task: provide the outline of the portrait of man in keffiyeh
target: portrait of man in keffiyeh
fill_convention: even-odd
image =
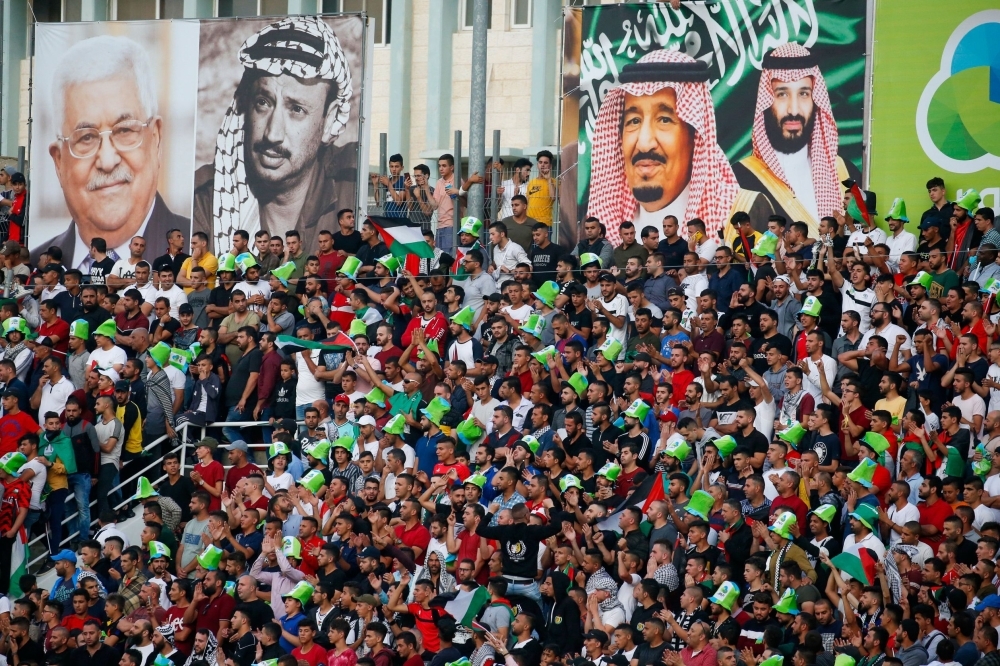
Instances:
[[[293,229],[299,231],[303,248],[312,248],[319,230],[334,226],[337,210],[355,206],[355,143],[339,151],[334,144],[351,119],[353,87],[349,62],[335,32],[322,17],[289,17],[269,25],[247,38],[238,52],[243,74],[217,136],[214,163],[200,168],[196,175],[195,230],[205,232],[212,240],[212,252],[219,254],[229,251],[234,231],[246,230],[252,239],[260,229],[279,236]]]
[[[648,53],[637,62],[624,66],[619,77],[620,86],[608,91],[599,109],[594,136],[588,214],[598,218],[607,228],[607,239],[614,244],[620,243],[619,226],[625,221],[635,222],[637,237],[646,226],[660,231],[664,216],[672,215],[683,222],[698,217],[705,222],[709,235],[716,234],[736,211],[744,211],[765,222],[771,211],[766,199],[755,192],[741,190],[726,156],[717,141],[715,111],[708,85],[709,71],[706,64],[679,52],[663,49]]]
[[[788,43],[773,49],[763,59],[752,129],[752,154],[733,166],[736,177],[742,187],[762,192],[771,202],[776,213],[785,217],[788,222],[801,221],[809,225],[811,237],[817,236],[819,220],[843,209],[843,191],[841,181],[860,178],[860,172],[838,155],[838,130],[825,80],[818,66],[819,59],[806,48],[796,43]]]

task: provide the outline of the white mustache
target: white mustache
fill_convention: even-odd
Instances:
[[[101,188],[123,183],[127,184],[132,182],[134,176],[130,169],[124,164],[119,164],[113,171],[109,173],[98,171],[92,179],[87,183],[87,191],[94,191]]]

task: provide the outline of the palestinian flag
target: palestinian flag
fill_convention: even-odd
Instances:
[[[393,256],[403,259],[412,254],[422,258],[434,258],[433,250],[423,238],[422,228],[419,223],[412,223],[405,218],[393,218],[373,216],[369,216],[368,220],[376,228],[384,242]]]
[[[873,224],[870,213],[867,208],[865,195],[858,183],[852,180],[843,181],[844,186],[848,188],[848,201],[846,211],[852,218],[859,221],[864,220],[869,227]]]
[[[276,341],[276,346],[288,355],[298,352],[316,350],[323,352],[337,352],[349,350],[353,350],[355,347],[351,339],[344,333],[340,332],[337,336],[319,341],[298,339],[292,336],[284,335],[278,335]]]
[[[474,621],[481,609],[490,602],[490,595],[484,586],[478,586],[474,591],[467,591],[460,588],[454,599],[446,603],[444,608],[450,614],[462,625],[472,629]]]
[[[628,507],[633,506],[645,512],[649,505],[654,501],[664,499],[669,481],[667,473],[648,475],[643,483],[632,491],[627,498],[620,503],[616,509],[597,525],[598,529],[609,531],[616,531],[620,530],[618,523],[621,513]]]
[[[452,271],[453,279],[457,281],[463,281],[468,277],[464,268],[463,259],[467,253],[473,250],[478,250],[486,256],[478,239],[471,247],[465,249],[461,248],[456,248],[455,253],[455,262],[452,267]]]
[[[645,499],[642,508],[642,512],[646,514],[651,504],[655,501],[662,501],[666,497],[669,480],[668,475],[664,472],[659,475],[660,479],[660,483],[654,483]]]
[[[831,563],[843,573],[849,574],[851,578],[859,580],[867,587],[873,585],[876,578],[876,572],[875,565],[878,559],[875,551],[853,545],[846,551],[830,559]]]

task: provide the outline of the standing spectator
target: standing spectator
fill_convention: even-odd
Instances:
[[[62,374],[62,366],[54,356],[50,356],[43,361],[42,370],[43,374],[38,383],[38,387],[30,399],[31,406],[38,414],[43,416],[49,412],[61,414],[65,408],[66,402],[70,396],[77,388]]]
[[[597,217],[589,217],[584,222],[583,227],[584,237],[574,248],[571,254],[580,259],[586,254],[596,255],[600,260],[600,268],[610,270],[614,260],[614,246],[603,237],[603,226]]]
[[[20,478],[20,468],[27,462],[23,454],[16,452],[10,452],[0,457],[0,482],[3,486],[2,502],[0,500],[0,593],[6,595],[10,587],[13,549],[17,546],[18,534],[24,524],[28,514],[32,491],[28,483]]]
[[[21,396],[20,391],[8,389],[2,393],[2,399],[3,415],[0,419],[0,455],[15,451],[23,435],[37,433],[41,428],[28,413],[21,410],[19,403]]]
[[[452,254],[454,245],[453,229],[457,215],[456,208],[460,206],[458,185],[455,181],[455,160],[452,154],[444,154],[439,158],[438,163],[439,178],[435,184],[434,195],[438,219],[436,238],[436,246],[448,254]]]
[[[514,194],[509,204],[510,212],[499,221],[504,224],[509,238],[525,250],[530,248],[533,241],[533,228],[540,222],[527,215],[527,198],[521,194]]]
[[[174,420],[174,394],[169,377],[165,371],[170,355],[170,349],[165,343],[161,342],[149,349],[149,354],[146,359],[146,366],[148,374],[145,380],[147,414],[142,426],[144,441],[148,443],[165,434],[173,438],[176,434],[173,426]]]
[[[189,255],[183,251],[184,245],[184,234],[178,229],[172,229],[167,232],[166,237],[168,247],[166,253],[154,259],[152,263],[153,274],[157,276],[165,268],[170,269],[175,279]]]
[[[102,395],[97,400],[95,407],[96,420],[94,427],[97,434],[100,453],[100,469],[95,490],[98,497],[98,512],[103,513],[112,510],[112,503],[117,504],[120,499],[120,492],[116,490],[112,493],[112,488],[118,484],[121,457],[125,436],[123,424],[116,418],[115,404],[111,396]]]
[[[552,153],[546,149],[536,153],[536,161],[538,176],[527,183],[526,194],[528,201],[528,215],[551,228],[553,221],[553,209],[557,194],[558,182],[552,175],[552,169],[554,165],[554,158]]]
[[[65,516],[66,501],[69,491],[68,475],[75,474],[77,470],[73,445],[70,439],[63,431],[58,411],[39,412],[44,415],[44,431],[40,439],[39,448],[41,456],[36,460],[47,468],[46,480],[50,491],[46,500],[49,516],[49,551],[51,555],[60,550],[63,532],[62,523]]]
[[[194,266],[201,266],[205,271],[209,289],[214,289],[216,285],[216,275],[219,270],[219,261],[208,249],[208,238],[206,234],[200,231],[192,234],[191,243],[191,256],[184,260],[175,282],[187,292],[192,291],[194,287],[192,273]]]
[[[207,493],[210,497],[208,511],[218,511],[221,507],[221,498],[225,473],[223,466],[214,459],[213,455],[218,446],[218,441],[210,437],[206,437],[198,442],[195,447],[195,454],[199,461],[191,472],[191,479],[197,487]]]
[[[248,421],[253,420],[253,412],[257,402],[257,383],[262,361],[262,354],[257,344],[258,332],[250,326],[243,326],[238,331],[236,337],[237,344],[242,353],[238,363],[234,367],[232,376],[226,387],[226,402],[229,406],[226,420],[231,422]],[[241,439],[240,431],[231,427],[224,427],[223,432],[230,442]]]
[[[109,255],[106,240],[100,237],[93,237],[91,241],[89,255],[89,268],[90,284],[95,285],[104,285],[106,276],[111,273],[117,260],[117,253],[112,250],[113,256]],[[85,267],[87,260],[81,266]]]
[[[498,286],[502,286],[506,282],[512,279],[515,266],[520,263],[528,261],[528,257],[523,247],[509,239],[506,224],[497,221],[490,229],[490,243],[492,247],[492,254],[491,269],[492,275]]]

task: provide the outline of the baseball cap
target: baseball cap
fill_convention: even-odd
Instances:
[[[118,373],[112,368],[105,369],[98,369],[98,373],[103,376],[108,377],[113,383],[117,383],[120,378]]]
[[[193,307],[188,303],[184,303],[179,306],[178,311],[179,314],[194,315]]]
[[[67,549],[63,549],[58,553],[50,557],[54,561],[68,561],[76,564],[77,560],[76,554],[71,550]]]
[[[612,282],[612,283],[616,282],[616,278],[609,272],[604,272],[600,274],[598,281],[601,282]]]
[[[0,245],[0,254],[7,255],[11,255],[20,252],[21,247],[17,241],[9,240]]]
[[[8,389],[3,392],[2,397],[15,397],[19,399],[22,397],[21,392],[15,389]]]
[[[235,440],[229,444],[226,448],[230,450],[239,450],[248,453],[249,451],[247,443],[243,440]]]
[[[129,381],[120,379],[116,382],[114,387],[115,391],[131,392],[131,385]]]
[[[775,281],[779,281],[784,283],[790,286],[792,282],[791,277],[785,274],[780,274],[782,275],[777,275],[774,279]]]
[[[928,229],[935,226],[939,226],[937,222],[934,221],[934,219],[929,217],[921,222],[919,225],[919,229],[924,230]]]
[[[609,640],[608,634],[600,630],[596,630],[592,629],[584,634],[583,637],[585,639],[592,639],[599,640],[602,645],[607,644]]]
[[[41,272],[44,273],[52,271],[59,272],[62,270],[60,265],[55,263],[49,263],[43,268]]]
[[[492,302],[500,303],[502,297],[500,293],[493,293],[486,296],[485,300]]]
[[[344,393],[340,393],[335,397],[334,402],[339,403],[350,404],[350,398]]]
[[[359,426],[373,426],[373,427],[377,425],[375,420],[372,416],[368,415],[363,415],[357,422]]]
[[[681,287],[675,287],[667,290],[667,297],[674,296],[685,296],[685,290]]]
[[[985,597],[980,603],[975,606],[974,610],[977,612],[981,612],[987,609],[1000,609],[1000,597],[996,594],[992,594]]]
[[[481,360],[483,364],[487,364],[498,365],[498,361],[496,357],[488,354],[483,356]]]
[[[297,424],[293,419],[285,418],[280,420],[276,423],[276,427],[289,432],[297,432]]]
[[[374,596],[369,594],[359,595],[355,600],[356,603],[362,603],[367,604],[373,607],[377,607],[379,606],[378,602]]]
[[[38,346],[38,345],[45,346],[50,348],[54,348],[54,344],[51,338],[47,336],[41,336],[32,341],[26,341]]]
[[[635,355],[633,360],[637,361],[648,362],[646,363],[653,362],[649,354],[645,352],[640,352]]]
[[[750,386],[757,387],[759,386],[757,382],[751,379],[747,378],[744,382],[746,386]]]
[[[361,552],[358,557],[360,558],[379,559],[381,555],[380,551],[376,548],[372,546],[364,548]]]

